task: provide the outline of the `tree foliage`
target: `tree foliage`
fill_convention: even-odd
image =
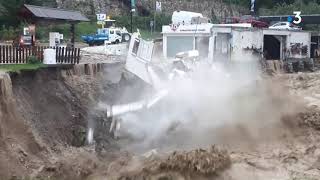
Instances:
[[[262,9],[260,10],[260,14],[267,15],[285,15],[292,14],[294,10],[295,11],[301,11],[303,15],[304,14],[318,14],[320,11],[320,0],[310,1],[310,0],[306,2],[307,1],[301,0],[296,0],[295,2],[291,3],[279,3],[274,6],[270,9]]]
[[[262,8],[271,8],[275,6],[277,4],[284,4],[282,3],[290,4],[295,2],[295,0],[255,0],[256,2],[256,6]],[[251,1],[252,0],[223,0],[227,3],[229,3],[243,6],[250,7]],[[311,1],[309,0],[305,0],[305,2]]]
[[[145,17],[139,16],[134,16],[133,19],[133,30],[136,30],[137,28],[141,30],[150,30],[150,21],[152,21],[154,20],[154,16],[152,15],[148,16],[143,16]],[[162,25],[166,25],[171,23],[171,16],[170,16],[163,14],[157,14],[155,17],[155,19],[156,31],[160,32],[162,29]],[[130,16],[116,16],[118,17],[113,17],[116,21],[117,26],[122,27],[126,27],[129,31],[131,27],[131,20]]]
[[[18,16],[19,11],[23,5],[23,4],[40,5],[38,6],[45,5],[49,5],[54,6],[55,4],[55,0],[0,0],[0,24],[3,25],[16,27],[20,25],[21,21],[21,20]]]

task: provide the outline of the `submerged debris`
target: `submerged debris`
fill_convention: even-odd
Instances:
[[[320,130],[320,111],[315,108],[314,109],[310,109],[307,111],[299,114],[300,121],[300,125],[311,127],[317,130]]]
[[[159,163],[157,167],[161,170],[164,170],[184,172],[195,173],[204,175],[213,174],[228,167],[231,163],[230,158],[227,152],[223,150],[218,149],[216,146],[212,146],[209,150],[199,149],[194,150],[189,152],[175,152],[172,154],[165,160]]]
[[[144,164],[144,167],[139,170],[132,172],[127,173],[118,179],[129,179],[133,180],[138,179],[160,179],[177,179],[175,178],[184,179],[188,179],[194,177],[201,177],[214,176],[219,174],[226,169],[230,167],[231,161],[229,154],[224,150],[220,149],[213,145],[210,149],[198,149],[190,151],[176,151],[169,155],[167,158],[153,159],[151,161],[147,160]]]

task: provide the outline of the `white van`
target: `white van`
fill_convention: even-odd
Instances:
[[[185,25],[189,24],[193,24],[194,19],[197,18],[204,19],[203,15],[200,13],[191,12],[187,11],[174,11],[172,17],[172,23],[175,24],[185,24]]]

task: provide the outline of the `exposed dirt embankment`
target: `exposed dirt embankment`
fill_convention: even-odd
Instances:
[[[90,149],[75,148],[85,146],[88,120],[96,117],[92,112],[92,108],[101,94],[103,87],[101,83],[104,76],[102,65],[83,65],[72,68],[61,69],[52,67],[33,71],[23,71],[20,73],[2,73],[0,76],[0,177],[12,177],[35,176],[49,173],[50,176],[59,178],[82,177],[89,173],[88,167],[94,167],[94,163],[95,155],[89,153]],[[108,139],[108,134],[105,134],[105,139]],[[110,138],[107,143],[111,143],[112,139]]]
[[[81,102],[80,98],[81,94],[77,94],[73,89],[66,81],[59,70],[54,68],[50,69],[45,69],[37,71],[24,72],[20,74],[16,74],[12,75],[13,87],[13,91],[16,98],[18,111],[22,114],[25,120],[37,131],[36,133],[44,140],[46,144],[50,144],[52,147],[58,144],[65,144],[77,146],[82,145],[84,140],[78,138],[85,138],[85,132],[87,113],[86,105]],[[94,87],[92,87],[92,91],[95,92]],[[84,133],[82,137],[80,133]]]
[[[16,102],[14,96],[12,92],[12,86],[10,76],[7,74],[2,73],[0,76],[0,177],[5,179],[12,176],[13,174],[18,176],[27,173],[36,165],[38,160],[42,157],[41,153],[42,149],[36,141],[28,126],[25,123],[20,115],[17,111],[16,106]]]
[[[68,70],[63,70],[55,68],[49,68],[36,71],[29,71],[18,74],[12,74],[13,92],[16,99],[16,105],[17,109],[24,119],[33,129],[35,134],[40,137],[45,142],[44,143],[53,147],[63,145],[82,146],[85,142],[86,130],[88,114],[90,105],[97,96],[98,90],[97,82],[94,77],[90,75],[74,76],[71,73],[67,74]]]

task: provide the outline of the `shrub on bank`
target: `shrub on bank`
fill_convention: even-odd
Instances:
[[[41,64],[41,61],[35,56],[29,56],[27,59],[28,64]]]
[[[14,38],[18,35],[17,34],[16,30],[12,27],[7,27],[3,26],[0,30],[0,39],[5,40],[11,40],[16,39]]]

